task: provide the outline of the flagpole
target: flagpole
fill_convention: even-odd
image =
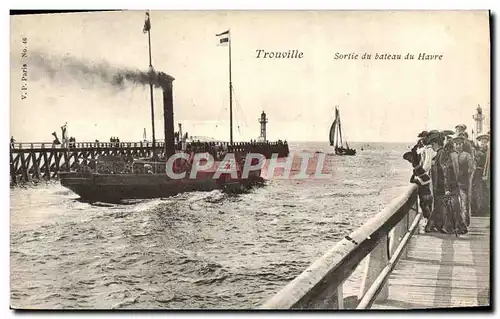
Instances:
[[[149,83],[150,87],[151,106],[151,110],[152,132],[152,158],[156,160],[156,147],[155,142],[156,144],[155,135],[154,113],[154,104],[153,87],[152,78],[154,70],[152,64],[151,42],[151,36],[150,32],[151,28],[151,19],[148,10],[148,13],[149,27],[147,31],[148,33],[148,37],[149,61],[149,65],[150,79]]]
[[[228,39],[229,45],[229,91],[230,111],[230,143],[232,146],[233,142],[233,119],[232,100],[232,84],[231,65],[231,37],[230,28],[229,31],[229,41]]]

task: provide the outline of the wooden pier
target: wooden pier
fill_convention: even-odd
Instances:
[[[77,167],[82,164],[92,167],[99,156],[115,156],[119,155],[129,158],[152,157],[153,143],[131,142],[109,143],[79,142],[70,144],[68,148],[53,147],[52,143],[11,143],[10,148],[10,167],[11,185],[36,179],[44,179],[49,180],[57,177],[60,171],[68,171]],[[232,153],[243,155],[250,152],[259,153],[268,158],[277,153],[279,157],[287,157],[289,153],[288,142],[277,142],[253,143],[244,142],[231,144],[223,142],[194,142],[187,145],[189,152],[209,152],[217,159],[221,154]],[[155,149],[162,157],[165,149],[164,143],[155,143]],[[180,150],[180,144],[177,148]]]
[[[446,235],[430,234],[419,234],[413,237],[409,244],[407,257],[399,262],[396,268],[389,277],[388,286],[389,293],[387,299],[375,303],[371,308],[376,309],[410,309],[490,306],[490,217],[472,217],[469,234],[458,237]]]
[[[481,307],[491,310],[490,291],[491,280],[490,273],[490,216],[473,216],[469,233],[461,236],[438,234],[426,234],[421,231],[422,214],[419,210],[416,185],[410,185],[406,191],[393,201],[382,211],[362,226],[344,238],[274,296],[265,302],[259,309],[401,309],[419,309],[465,307]],[[365,261],[361,285],[357,294],[348,296],[344,295],[344,284],[363,261]]]

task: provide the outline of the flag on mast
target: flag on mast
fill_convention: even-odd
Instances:
[[[229,43],[230,37],[230,31],[228,30],[226,31],[215,35],[218,37],[219,41],[218,45],[227,45]]]
[[[149,12],[146,12],[146,17],[144,27],[143,29],[143,33],[146,33],[151,30],[151,24],[150,19]]]

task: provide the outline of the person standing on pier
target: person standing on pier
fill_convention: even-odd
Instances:
[[[461,209],[465,216],[466,225],[470,227],[470,181],[474,171],[474,163],[471,154],[464,150],[464,146],[466,138],[464,132],[453,139],[455,149],[455,153],[452,153],[452,156],[457,156],[458,166],[458,181]]]
[[[466,132],[467,126],[464,124],[459,124],[455,126],[455,132],[457,136]]]
[[[62,147],[64,148],[68,148],[68,144],[69,142],[68,137],[67,122],[61,127],[62,135]]]
[[[444,135],[445,138],[444,147],[449,153],[454,152],[454,146],[453,139],[456,134],[451,130],[445,130],[441,132],[440,133]],[[433,131],[436,132],[440,132],[438,131]]]
[[[474,160],[474,143],[470,140],[468,138],[468,133],[466,132],[467,126],[463,124],[460,124],[455,126],[455,136],[460,136],[460,135],[465,137],[463,145],[463,150],[471,155],[473,160]]]
[[[61,143],[57,136],[56,132],[54,132],[51,134],[55,137],[54,138],[52,145],[52,148],[55,148],[56,146],[61,144]]]
[[[69,148],[75,148],[76,144],[76,139],[74,137],[70,137],[69,140]]]
[[[434,132],[429,135],[427,140],[436,153],[432,167],[431,173],[434,199],[434,208],[432,213],[425,228],[425,232],[437,232],[451,234],[455,233],[457,236],[468,232],[464,216],[460,207],[459,190],[458,182],[457,178],[458,174],[458,163],[456,153],[453,156],[454,150],[449,147],[450,144],[444,145],[446,135],[442,132]]]
[[[11,136],[10,142],[11,148],[15,148],[14,144],[15,142],[15,140],[13,136]]]
[[[429,219],[432,211],[433,199],[431,188],[430,170],[432,166],[432,160],[435,155],[435,153],[431,145],[425,145],[424,140],[427,138],[428,132],[423,130],[418,136],[419,139],[416,145],[413,147],[411,152],[407,152],[404,156],[404,158],[411,162],[413,167],[413,174],[410,180],[410,182],[418,185],[418,192],[420,203],[424,218]]]
[[[481,215],[489,212],[489,188],[488,179],[483,179],[483,175],[485,174],[485,170],[489,164],[489,146],[488,148],[489,137],[486,133],[477,137],[477,141],[479,142],[479,146],[475,153],[476,157],[476,165],[472,180],[471,212],[471,213]]]

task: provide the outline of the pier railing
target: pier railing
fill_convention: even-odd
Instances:
[[[412,184],[398,197],[393,200],[389,205],[359,228],[344,238],[274,296],[264,303],[259,309],[369,309],[375,301],[387,299],[388,294],[387,279],[401,257],[406,258],[408,242],[417,228],[422,215],[418,208],[417,186]],[[360,290],[357,296],[344,296],[343,289],[344,283],[353,273],[358,266],[367,257]]]
[[[68,143],[68,148],[76,148],[80,149],[85,148],[114,148],[116,147],[121,148],[144,147],[152,147],[154,143],[150,142],[72,142]],[[59,149],[64,148],[60,145],[53,145],[52,143],[44,142],[31,142],[27,143],[23,142],[24,143],[11,143],[11,149],[17,150],[22,149],[30,150],[33,149],[50,149],[54,148]],[[164,143],[162,142],[155,143],[156,148],[160,148],[164,147]]]
[[[153,146],[153,142],[68,142],[68,148],[75,148],[79,149],[90,148],[96,149],[101,148],[149,148]],[[231,145],[229,142],[198,142],[194,141],[186,144],[194,146],[200,145],[217,146],[228,148],[239,148],[258,145],[267,145],[269,146],[286,145],[286,142],[236,142]],[[10,144],[11,149],[18,150],[45,149],[59,149],[64,148],[61,144],[57,145],[53,145],[53,143],[45,142],[15,142]],[[155,142],[155,148],[163,148],[165,144],[162,142]]]

